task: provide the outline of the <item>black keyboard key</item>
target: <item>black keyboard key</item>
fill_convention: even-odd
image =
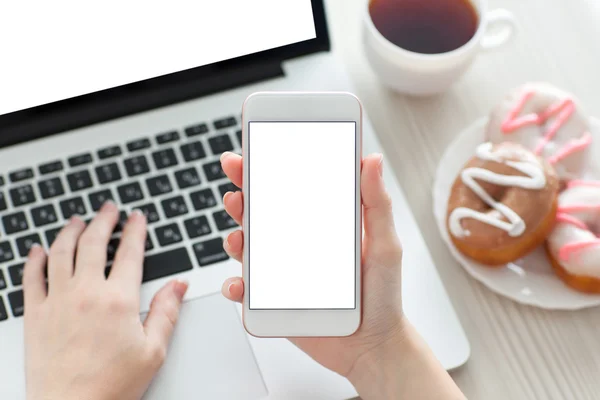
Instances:
[[[150,148],[151,144],[149,139],[147,138],[141,138],[127,143],[127,148],[129,152],[132,152]]]
[[[22,285],[23,274],[24,268],[24,263],[19,263],[21,264],[14,265],[9,267],[8,270],[9,275],[13,286],[18,286]]]
[[[192,269],[193,267],[191,260],[186,249],[182,247],[158,254],[147,256],[144,261],[143,276],[143,282],[149,281]]]
[[[125,160],[124,162],[125,166],[128,176],[132,177],[135,176],[147,173],[150,171],[149,166],[146,157],[142,155],[134,157]]]
[[[0,272],[0,290],[6,289],[7,285],[6,279],[5,279],[4,274],[1,269]]]
[[[237,138],[241,148],[243,146],[242,139],[242,130],[238,130],[236,133]]]
[[[203,123],[191,126],[185,128],[185,132],[188,137],[191,137],[207,133],[209,130],[207,124]]]
[[[48,242],[48,247],[51,247],[52,244],[60,232],[62,228],[63,227],[57,227],[59,228],[54,228],[46,231],[45,233],[47,244]]]
[[[41,195],[43,199],[53,198],[54,197],[59,196],[64,194],[64,188],[60,178],[58,177],[49,179],[38,182],[38,186]]]
[[[166,217],[169,218],[175,217],[181,215],[186,214],[188,211],[186,204],[182,196],[177,196],[167,199],[163,200],[161,203]]]
[[[85,170],[81,170],[83,171],[78,171],[67,175],[67,178],[71,191],[76,192],[87,188],[92,187],[92,179],[89,171]]]
[[[0,211],[7,209],[7,206],[6,199],[3,192],[0,192]]]
[[[9,301],[12,311],[14,317],[18,317],[23,316],[24,312],[23,290],[20,290],[15,292],[9,293],[8,297]]]
[[[31,214],[34,226],[38,227],[54,223],[58,220],[55,208],[52,204],[48,204],[43,206],[37,207],[31,209]]]
[[[23,231],[28,229],[28,224],[24,212],[17,212],[15,213],[6,215],[2,217],[2,221],[6,234],[10,235],[11,234]]]
[[[56,161],[50,162],[43,164],[39,165],[38,169],[41,175],[42,174],[48,174],[63,170],[64,168],[62,161],[58,160]]]
[[[174,191],[169,178],[167,175],[161,175],[159,176],[150,178],[146,180],[146,184],[149,192],[151,196],[157,196]]]
[[[176,131],[171,131],[169,132],[163,133],[156,136],[156,140],[159,145],[179,140],[180,137],[178,132]]]
[[[25,257],[28,255],[29,251],[33,245],[37,243],[41,245],[41,240],[40,236],[36,233],[25,236],[16,239],[17,248],[21,257]]]
[[[209,234],[211,233],[211,229],[208,220],[206,216],[199,216],[189,219],[184,222],[188,236],[191,239]]]
[[[98,180],[100,184],[104,184],[120,180],[121,178],[121,174],[117,163],[109,163],[95,168],[96,173]]]
[[[225,134],[223,135],[214,137],[209,139],[209,144],[214,155],[220,155],[226,151],[232,151],[234,148],[229,135]]]
[[[175,177],[178,185],[180,189],[184,189],[190,187],[195,186],[201,183],[199,175],[195,167],[191,167],[193,168],[189,168],[175,172]]]
[[[2,176],[0,176],[0,186],[3,186],[5,183],[4,177]]]
[[[120,238],[113,238],[108,242],[107,247],[107,261],[113,261],[115,257],[120,241]]]
[[[122,151],[120,146],[112,146],[102,149],[101,149],[97,152],[98,156],[98,158],[102,160],[105,159],[111,158],[122,154]]]
[[[145,250],[146,252],[152,250],[154,247],[154,245],[148,233],[147,233],[146,237],[145,246]]]
[[[96,192],[90,193],[88,196],[93,211],[98,211],[107,200],[114,200],[113,195],[110,189],[105,189]]]
[[[68,219],[75,215],[84,216],[87,212],[83,199],[80,197],[75,197],[65,200],[64,200],[59,203],[64,219]]]
[[[234,126],[237,124],[235,117],[227,117],[214,121],[214,126],[216,130],[221,129],[229,127]]]
[[[218,187],[220,188],[218,188],[221,195],[221,199],[227,192],[234,192],[239,191],[239,188],[232,183],[230,181],[229,183],[223,184]]]
[[[14,207],[18,207],[23,205],[32,203],[36,201],[36,198],[33,189],[32,185],[26,185],[10,189],[10,196]]]
[[[0,243],[0,263],[9,261],[13,259],[14,258],[14,254],[10,242],[6,241]]]
[[[148,204],[142,205],[135,208],[143,212],[143,213],[146,217],[148,223],[150,224],[159,221],[160,218],[156,207],[154,203],[150,203]]]
[[[120,211],[119,215],[119,219],[117,223],[113,232],[115,233],[117,232],[121,232],[123,229],[128,220],[128,216],[126,212],[124,211]]]
[[[157,227],[155,230],[156,236],[158,241],[161,246],[165,246],[182,241],[183,239],[182,235],[178,226],[176,223],[174,223],[160,227]]]
[[[203,146],[200,141],[196,141],[185,144],[180,147],[184,160],[188,162],[204,158],[207,157]]]
[[[79,154],[71,157],[67,160],[70,167],[74,167],[91,163],[93,160],[91,153],[82,153],[84,154]]]
[[[8,316],[8,314],[3,300],[1,296],[0,298],[0,321],[2,321],[7,320]]]
[[[220,238],[217,238],[198,243],[193,246],[194,250],[198,263],[201,267],[205,266],[229,259],[229,257],[223,248],[223,240]]]
[[[217,161],[209,163],[203,165],[203,169],[206,176],[209,181],[214,181],[220,179],[225,178],[226,176],[222,170],[220,161]]]
[[[16,182],[32,178],[34,175],[33,169],[31,168],[25,168],[20,170],[14,171],[9,174],[9,178],[11,182]]]
[[[222,211],[215,212],[213,213],[213,217],[217,226],[218,229],[222,231],[230,229],[238,226],[238,225],[229,215],[225,210],[220,210]]]
[[[162,150],[152,153],[153,160],[157,169],[162,169],[176,165],[178,162],[174,150],[170,148]]]
[[[201,210],[215,206],[217,203],[216,199],[213,193],[212,189],[208,188],[190,194],[190,198],[195,209],[196,210]]]
[[[122,204],[126,204],[137,201],[141,200],[144,198],[142,190],[140,184],[137,182],[131,182],[133,183],[126,184],[118,187],[118,191]]]

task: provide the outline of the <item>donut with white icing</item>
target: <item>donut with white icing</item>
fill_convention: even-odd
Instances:
[[[600,181],[576,181],[570,182],[566,190],[559,195],[559,203],[556,226],[548,238],[546,245],[547,251],[554,269],[558,276],[568,285],[580,291],[590,293],[600,293]]]
[[[559,180],[553,168],[546,162],[518,144],[512,143],[495,144],[485,143],[478,146],[475,156],[465,166],[453,184],[448,202],[447,227],[452,241],[458,250],[467,256],[485,265],[498,266],[519,259],[543,243],[552,229],[556,214]]]
[[[518,143],[544,158],[554,166],[561,180],[567,180],[580,178],[584,175],[588,162],[592,137],[590,130],[589,118],[581,109],[576,99],[571,95],[553,86],[543,83],[528,83],[510,92],[502,102],[493,109],[486,130],[486,136],[485,140],[494,143],[502,143],[508,141]]]

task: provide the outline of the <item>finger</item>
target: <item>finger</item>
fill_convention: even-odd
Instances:
[[[108,279],[120,281],[132,288],[139,288],[141,284],[145,246],[147,231],[147,224],[145,215],[139,210],[135,209],[131,214],[124,228],[118,248],[116,253],[114,262]]]
[[[59,291],[73,275],[74,262],[78,239],[85,229],[87,224],[75,215],[60,232],[50,248],[48,263],[48,285],[50,294],[55,288]]]
[[[223,244],[223,248],[229,256],[240,262],[244,261],[243,260],[243,256],[244,236],[242,230],[236,230],[228,235]]]
[[[224,194],[223,201],[226,211],[239,225],[243,225],[242,218],[243,220],[243,194],[239,191],[234,192],[228,192]]]
[[[151,303],[149,312],[144,324],[144,328],[149,342],[153,348],[163,355],[163,360],[171,336],[178,319],[183,298],[188,288],[188,283],[176,280],[168,283],[155,295]]]
[[[392,257],[401,259],[402,249],[395,228],[392,210],[392,202],[390,197],[385,188],[382,175],[383,161],[383,157],[380,153],[379,155],[371,155],[363,160],[361,176],[361,190],[363,206],[365,237],[367,251],[385,257]],[[386,260],[392,262],[400,260],[398,260]]]
[[[34,244],[29,251],[27,262],[25,264],[23,274],[23,285],[25,310],[27,310],[30,306],[38,304],[44,301],[47,295],[45,275],[45,270],[47,257],[43,248],[38,244]]]
[[[240,188],[242,188],[242,182],[243,178],[242,169],[243,168],[242,157],[234,153],[230,152],[224,152],[221,156],[220,160],[223,171],[232,182],[235,185]]]
[[[244,283],[241,277],[233,277],[226,279],[222,286],[222,294],[229,300],[241,303],[243,299],[244,289]]]
[[[75,268],[75,276],[96,276],[104,278],[104,273],[107,260],[107,246],[116,225],[119,219],[119,211],[116,205],[111,201],[107,201],[101,208],[98,213],[85,230],[79,239]]]

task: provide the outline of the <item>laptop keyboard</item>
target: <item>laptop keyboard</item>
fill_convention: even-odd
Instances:
[[[8,174],[8,182],[0,175],[0,304],[0,322],[24,314],[22,286],[23,267],[29,250],[35,242],[48,249],[70,216],[79,215],[88,223],[106,200],[113,200],[121,209],[119,222],[108,245],[106,274],[110,271],[128,213],[135,209],[141,210],[147,217],[148,231],[143,276],[143,282],[168,276],[195,268],[190,255],[194,256],[199,267],[212,266],[229,258],[222,248],[223,236],[237,225],[224,210],[221,199],[226,192],[238,190],[226,177],[221,168],[219,158],[224,151],[241,152],[241,127],[237,117],[227,117],[215,121],[211,124],[201,123],[178,130],[165,131],[152,137],[144,137],[99,149],[94,149],[57,160],[13,171]]]

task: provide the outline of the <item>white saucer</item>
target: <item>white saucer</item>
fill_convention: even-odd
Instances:
[[[554,273],[542,247],[527,256],[502,268],[491,268],[482,265],[461,254],[451,242],[446,226],[447,203],[452,185],[463,166],[473,155],[477,146],[484,141],[484,131],[488,118],[481,118],[458,135],[454,142],[448,147],[439,164],[433,187],[433,200],[434,214],[441,234],[455,259],[462,265],[469,274],[495,292],[520,303],[547,309],[566,310],[573,310],[600,305],[600,295],[589,295],[578,292],[566,286]],[[600,138],[600,120],[591,118],[591,128],[594,137]],[[592,157],[592,162],[599,164],[593,166],[593,170],[600,168],[600,147],[596,145],[593,150],[596,157]]]

